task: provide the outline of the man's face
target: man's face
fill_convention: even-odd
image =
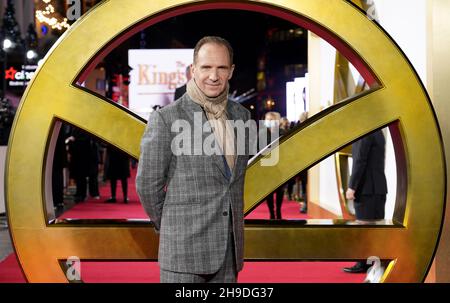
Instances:
[[[279,121],[276,116],[275,116],[271,114],[266,114],[264,123],[267,128],[271,129],[278,125],[279,125]]]
[[[206,43],[199,50],[196,60],[192,66],[192,71],[193,77],[201,91],[208,97],[216,97],[222,93],[225,89],[228,81],[232,76],[234,68],[231,64],[227,48],[222,45],[214,43]]]

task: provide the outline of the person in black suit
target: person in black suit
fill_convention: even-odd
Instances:
[[[356,219],[361,221],[382,220],[385,216],[385,206],[387,190],[387,184],[385,174],[385,150],[386,142],[382,130],[379,130],[364,137],[353,144],[352,148],[353,166],[348,188],[346,194],[346,198],[350,200],[354,200]],[[366,272],[369,267],[365,262],[358,262],[352,267],[343,268],[345,272],[355,273]]]
[[[72,126],[71,136],[65,140],[69,147],[72,174],[76,184],[76,193],[74,199],[76,203],[85,201],[87,192],[87,187],[89,183],[89,193],[93,199],[99,199],[98,174],[99,154],[97,141],[87,133],[80,129],[74,126]],[[89,181],[87,184],[87,177]]]
[[[177,88],[176,88],[174,97],[174,101],[182,97],[186,92],[186,84],[184,84],[184,85]],[[185,72],[186,74],[186,79],[187,79],[186,83],[192,78],[191,74],[190,65],[188,65]]]
[[[257,144],[260,146],[268,145],[276,139],[281,136],[286,134],[288,131],[281,127],[280,126],[281,115],[277,112],[272,111],[265,114],[264,127],[260,129],[259,139],[267,138],[263,145]],[[271,220],[282,220],[282,214],[281,212],[284,193],[284,184],[276,189],[266,197],[266,201],[268,206],[270,217]],[[264,132],[266,132],[266,136],[261,135]],[[274,199],[277,202],[274,206]]]
[[[126,205],[129,201],[128,196],[128,179],[130,176],[130,159],[128,155],[121,151],[109,145],[108,144],[107,151],[105,167],[105,177],[110,180],[111,197],[104,202],[109,203],[117,203],[116,194],[117,180],[121,181],[123,197],[123,201]]]

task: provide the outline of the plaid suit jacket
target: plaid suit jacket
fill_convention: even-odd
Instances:
[[[202,108],[191,100],[186,93],[179,100],[151,114],[141,142],[141,151],[136,181],[137,191],[144,208],[159,232],[160,236],[158,260],[162,269],[178,272],[201,274],[215,273],[221,266],[224,260],[228,238],[233,230],[237,271],[243,268],[243,244],[244,240],[243,199],[244,180],[248,159],[248,146],[246,146],[246,155],[237,155],[234,169],[231,176],[227,173],[223,155],[205,155],[197,151],[197,155],[176,155],[172,150],[172,141],[179,133],[171,130],[174,122],[181,119],[188,122],[192,131],[191,137],[194,141],[194,128],[202,127],[194,123],[194,114],[202,116],[202,126],[207,120]],[[228,119],[248,121],[251,113],[239,104],[228,100],[227,109]],[[203,139],[212,133],[202,134]]]

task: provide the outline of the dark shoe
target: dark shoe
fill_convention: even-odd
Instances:
[[[307,210],[306,203],[302,203],[302,206],[300,208],[300,212],[303,213],[307,213]]]
[[[64,207],[64,203],[58,203],[54,205],[54,208],[57,209],[63,209]]]
[[[128,204],[129,200],[128,198],[124,198],[124,203],[127,204]]]
[[[107,203],[116,203],[116,198],[111,198],[109,199],[108,199],[104,202]]]
[[[362,263],[359,262],[354,265],[355,266],[349,267],[347,267],[343,268],[343,271],[349,273],[363,273],[367,272],[368,268],[368,266]]]

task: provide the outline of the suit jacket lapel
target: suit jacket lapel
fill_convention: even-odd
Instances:
[[[230,182],[232,182],[239,176],[240,176],[245,169],[240,169],[244,166],[245,168],[247,165],[246,161],[247,157],[244,155],[240,155],[238,154],[235,159],[235,163]],[[245,118],[246,117],[240,115],[239,111],[232,110],[236,107],[234,107],[230,105],[231,100],[227,105],[228,119],[233,121],[240,120],[244,120]],[[234,127],[235,141],[235,145],[236,151],[237,153],[238,148],[237,144],[238,144],[237,136],[238,136],[236,127],[235,129]]]

